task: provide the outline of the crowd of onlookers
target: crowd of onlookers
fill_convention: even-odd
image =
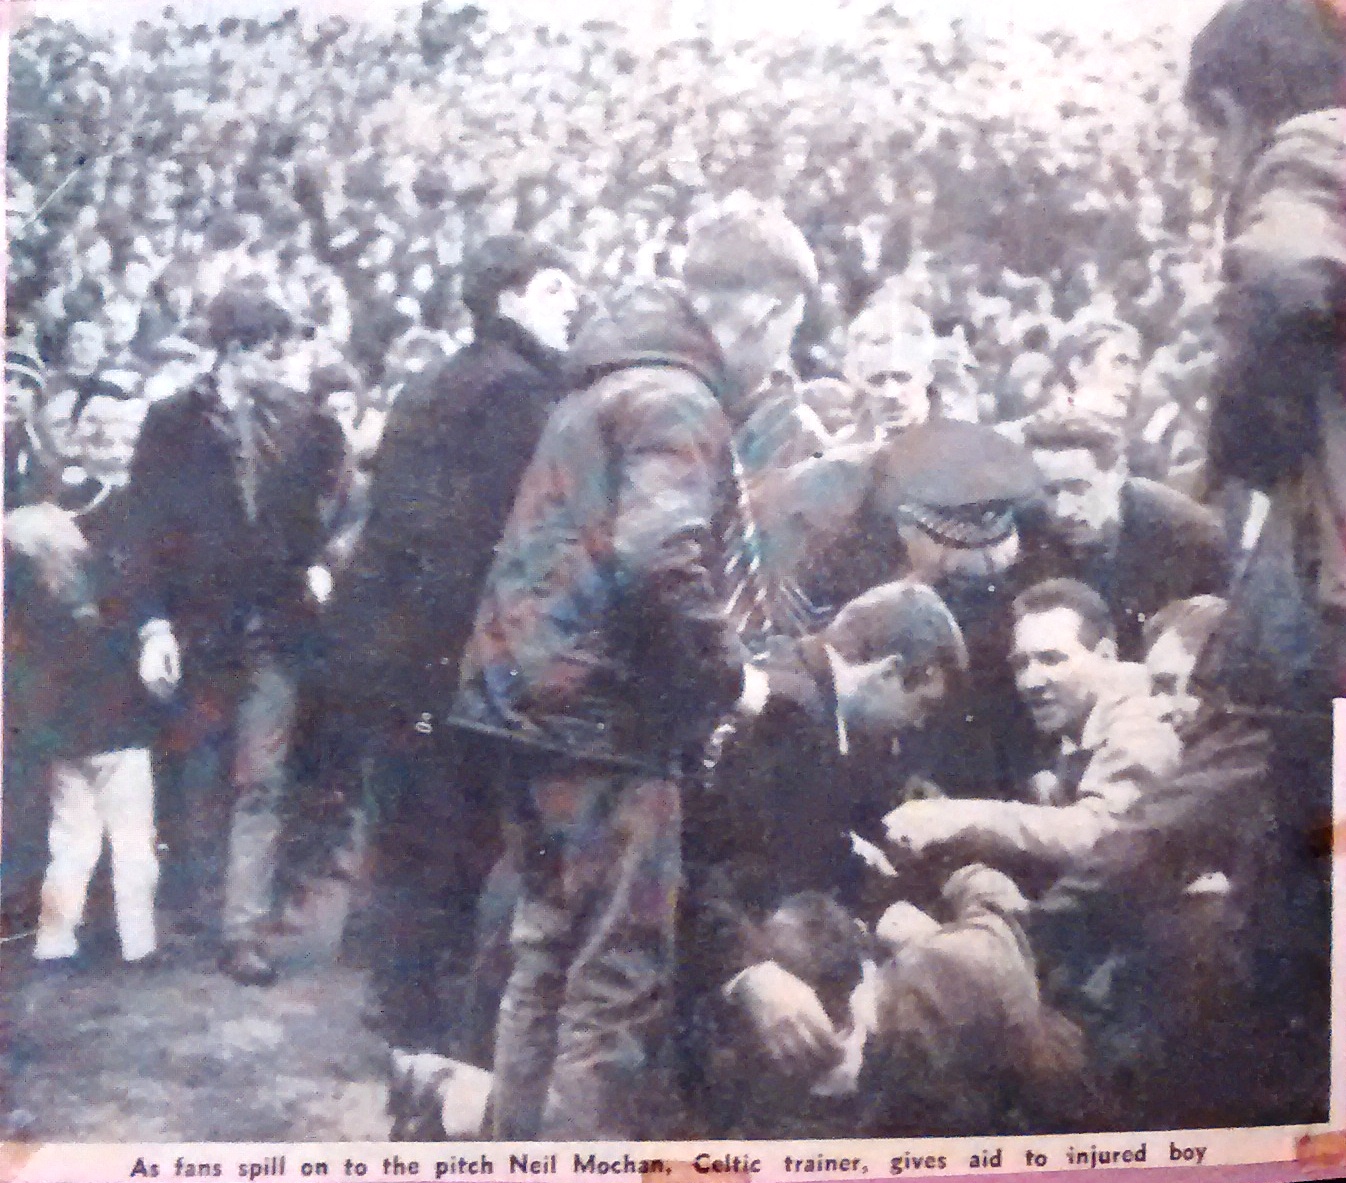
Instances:
[[[453,286],[465,245],[494,230],[521,229],[571,250],[586,282],[674,271],[691,212],[738,188],[780,203],[811,239],[823,275],[796,352],[804,378],[838,370],[846,325],[881,282],[899,272],[941,336],[941,366],[956,374],[977,365],[976,414],[1021,419],[1087,349],[1097,322],[1123,322],[1136,375],[1116,391],[1118,406],[1161,470],[1201,422],[1201,373],[1210,356],[1211,229],[1194,138],[1180,111],[1178,53],[1161,34],[1132,41],[1018,34],[982,40],[956,27],[915,26],[880,12],[857,44],[835,45],[776,37],[728,47],[693,38],[655,46],[627,45],[622,29],[598,23],[563,32],[495,24],[476,9],[409,8],[390,32],[342,22],[228,20],[206,27],[185,8],[115,39],[39,18],[15,34],[8,164],[11,322],[30,327],[51,373],[52,431],[68,405],[59,396],[95,371],[150,399],[170,387],[198,333],[201,306],[231,272],[264,273],[316,327],[313,363],[352,367],[359,411],[382,408],[403,367],[462,334],[466,323]]]
[[[269,985],[276,918],[323,876],[360,879],[349,942],[372,946],[370,1018],[394,1048],[393,1133],[534,1136],[918,1134],[1300,1120],[1322,1100],[1322,882],[1294,864],[1295,832],[1320,806],[1317,700],[1286,672],[1309,614],[1265,541],[1287,525],[1274,488],[1207,447],[1216,408],[1222,205],[1184,85],[1187,48],[1169,35],[1001,34],[879,10],[846,39],[643,40],[602,21],[559,32],[429,1],[384,29],[298,15],[196,24],[189,8],[105,37],[39,17],[11,40],[7,201],[5,930],[46,973],[77,967],[91,880],[106,840],[122,959],[148,967],[208,944],[239,983]],[[1245,722],[1244,694],[1273,719],[1311,718],[1295,742]],[[1246,641],[1248,585],[1276,622]],[[1244,1039],[1267,1067],[1259,1080],[1237,1070]]]

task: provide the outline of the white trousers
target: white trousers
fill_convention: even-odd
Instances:
[[[139,748],[102,753],[72,761],[55,761],[52,772],[52,813],[49,834],[50,857],[43,885],[35,957],[41,961],[73,956],[78,950],[77,933],[84,917],[89,885],[106,837],[110,852],[116,923],[124,960],[135,961],[155,951],[154,896],[158,874],[151,759],[149,749]]]

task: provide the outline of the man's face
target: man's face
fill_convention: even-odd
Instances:
[[[788,360],[790,348],[803,317],[805,299],[802,294],[789,300],[769,291],[744,290],[697,301],[698,310],[710,326],[724,357],[726,366],[738,387],[746,393],[758,391],[775,367]]]
[[[12,379],[4,382],[4,416],[6,428],[12,431],[29,422],[32,416],[35,403],[35,390],[24,381]]]
[[[1158,637],[1145,656],[1145,664],[1150,678],[1152,695],[1160,703],[1164,719],[1175,726],[1186,724],[1195,716],[1199,701],[1191,692],[1191,681],[1198,655],[1188,648],[1176,630],[1168,630]]]
[[[1025,616],[1015,626],[1011,660],[1017,689],[1040,731],[1047,736],[1078,736],[1097,699],[1096,687],[1100,675],[1100,664],[1108,660],[1105,641],[1091,650],[1081,640],[1082,623],[1078,614],[1068,607],[1059,607]]]
[[[839,686],[839,708],[848,726],[860,732],[880,737],[892,736],[902,730],[920,728],[924,725],[944,698],[948,688],[948,675],[942,666],[933,665],[904,670],[895,655],[864,663],[845,663],[844,688]]]
[[[535,273],[522,289],[501,294],[500,312],[516,322],[544,345],[556,350],[565,350],[569,344],[572,324],[579,307],[579,289],[570,275],[560,269],[548,268]]]
[[[1125,478],[1125,468],[1120,462],[1109,469],[1101,468],[1094,455],[1084,447],[1063,449],[1040,449],[1035,452],[1035,459],[1042,475],[1048,515],[1055,533],[1070,547],[1088,547],[1104,541],[1120,518],[1122,488]]]
[[[126,347],[134,338],[139,325],[140,307],[138,303],[128,299],[115,299],[108,302],[104,312],[109,342],[116,348]]]
[[[122,286],[127,295],[136,302],[143,302],[148,294],[154,278],[153,268],[145,261],[133,261],[125,267],[122,279]]]
[[[1079,407],[1112,423],[1126,423],[1139,390],[1140,372],[1140,359],[1133,344],[1122,335],[1104,340],[1087,363],[1072,367],[1076,385],[1075,403]]]
[[[89,474],[108,483],[121,483],[126,478],[145,409],[139,400],[94,397],[85,407],[72,431],[72,446],[75,458]]]
[[[903,326],[892,310],[877,308],[860,314],[851,326],[843,369],[849,381],[861,391],[877,421],[892,431],[926,422],[931,409],[928,391],[934,376],[935,344],[933,336],[910,326]]]
[[[71,325],[67,337],[66,353],[68,369],[77,374],[88,374],[96,370],[102,361],[106,348],[106,344],[103,332],[94,323],[87,321],[80,321]]]

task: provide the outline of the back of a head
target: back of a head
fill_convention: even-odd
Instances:
[[[1203,124],[1216,130],[1224,120],[1217,94],[1224,91],[1260,127],[1270,129],[1301,114],[1342,105],[1343,87],[1346,83],[1346,21],[1333,0],[1228,0],[1193,41],[1185,93],[1186,102]]]
[[[811,294],[818,285],[818,268],[813,252],[801,230],[775,207],[763,204],[740,192],[688,222],[688,247],[683,267],[683,280],[690,291],[698,293],[736,292],[747,290],[766,292],[785,300]]]
[[[248,281],[229,285],[211,300],[205,311],[208,341],[214,350],[223,351],[234,345],[249,350],[266,342],[287,336],[296,330],[295,320],[263,285]]]
[[[846,604],[823,633],[824,639],[846,661],[860,665],[896,655],[903,669],[931,665],[966,671],[968,663],[966,644],[958,624],[939,595],[925,584],[901,580],[873,588]]]

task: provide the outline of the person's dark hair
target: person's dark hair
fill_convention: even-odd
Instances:
[[[524,287],[535,274],[548,269],[571,270],[569,262],[559,250],[546,244],[536,242],[516,232],[488,238],[469,254],[464,263],[461,300],[476,323],[496,317],[499,297],[504,292]]]
[[[314,369],[310,383],[310,393],[315,401],[320,401],[339,391],[349,391],[354,393],[361,404],[365,402],[365,385],[355,367],[344,360],[325,364]]]
[[[753,955],[757,960],[770,960],[814,988],[826,1012],[838,1025],[844,1022],[850,997],[863,976],[865,960],[872,955],[867,933],[833,898],[819,891],[804,891],[790,897],[747,936]]]
[[[1212,595],[1201,595],[1170,603],[1146,621],[1142,629],[1143,646],[1147,652],[1161,637],[1170,632],[1176,632],[1187,652],[1199,654],[1222,620],[1228,605],[1225,599]]]
[[[847,603],[823,632],[824,640],[848,663],[863,664],[896,655],[904,669],[935,665],[964,671],[968,664],[966,644],[958,624],[938,594],[924,584],[901,580],[875,587]]]
[[[1260,126],[1270,129],[1300,114],[1341,105],[1346,78],[1346,22],[1331,0],[1231,0],[1210,20],[1193,41],[1184,99],[1199,121],[1210,128],[1219,128],[1223,116],[1214,96],[1222,90]]]
[[[295,319],[265,291],[250,285],[244,285],[225,289],[210,302],[205,312],[207,338],[212,348],[222,351],[235,343],[248,350],[271,340],[290,335],[296,331]]]
[[[1031,420],[1025,428],[1025,443],[1030,449],[1047,451],[1086,450],[1092,455],[1101,469],[1112,469],[1125,455],[1125,439],[1120,431],[1097,417],[1081,411],[1074,411],[1062,414],[1044,414]]]
[[[1079,639],[1088,649],[1094,649],[1103,640],[1116,641],[1116,630],[1108,606],[1094,590],[1078,580],[1066,578],[1057,578],[1041,582],[1027,589],[1016,598],[1012,606],[1012,614],[1016,623],[1029,616],[1038,615],[1061,608],[1071,611],[1080,619]]]

